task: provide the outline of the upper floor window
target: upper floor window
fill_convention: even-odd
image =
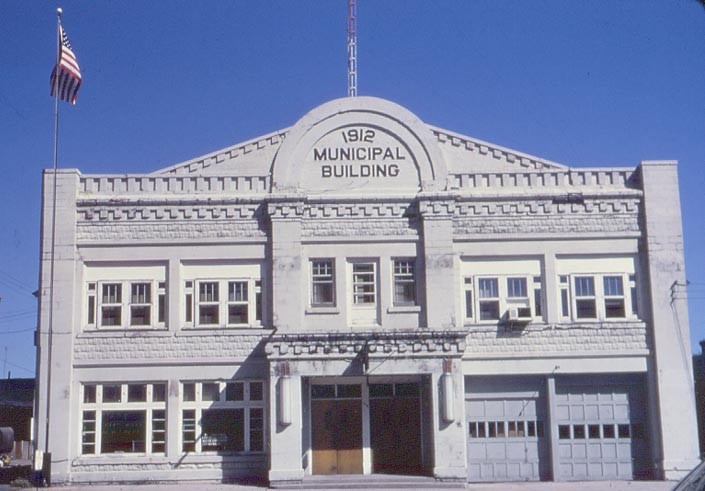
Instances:
[[[476,277],[464,277],[464,284],[465,317],[467,321],[529,320],[541,316],[541,286],[540,277],[524,276],[480,276]],[[473,285],[476,285],[476,295],[473,289]],[[533,290],[530,294],[529,288],[530,284]]]
[[[97,327],[147,327],[154,326],[163,327],[165,323],[166,299],[166,287],[165,282],[146,281],[127,281],[117,282],[112,281],[108,282],[92,282],[87,285],[87,325]]]
[[[462,294],[464,319],[466,323],[480,322],[519,321],[528,321],[542,318],[543,306],[541,267],[539,259],[488,259],[481,258],[471,261],[465,261],[462,265]]]
[[[85,291],[84,324],[90,328],[131,328],[164,327],[166,323],[166,268],[162,265],[130,263],[120,266],[93,264],[88,263],[84,269]]]
[[[607,274],[586,274],[564,275],[559,276],[561,311],[561,316],[567,318],[571,317],[577,320],[600,320],[621,319],[637,317],[636,280],[636,274],[619,274],[609,273]]]
[[[353,304],[358,305],[374,305],[376,302],[376,263],[354,263],[352,267],[353,269]]]
[[[416,305],[417,301],[416,296],[416,277],[415,260],[412,258],[406,258],[402,259],[393,259],[394,298],[393,302],[395,306],[409,306]]]
[[[187,324],[204,327],[229,326],[251,326],[260,324],[262,317],[261,284],[259,280],[251,279],[224,279],[212,280],[204,280],[186,281],[184,284],[185,320]]]
[[[336,301],[335,289],[334,259],[314,259],[310,261],[311,271],[311,307],[330,307],[334,306]]]

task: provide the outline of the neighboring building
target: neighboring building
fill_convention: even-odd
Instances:
[[[700,341],[701,353],[698,355],[692,355],[695,390],[696,411],[697,415],[700,454],[705,456],[705,340]]]
[[[49,306],[53,172],[44,173],[37,446],[52,452],[53,482],[266,478],[275,486],[296,485],[313,473],[384,473],[426,474],[445,481],[563,480],[680,478],[699,462],[686,300],[671,294],[685,279],[677,169],[673,161],[649,161],[630,168],[571,168],[425,124],[405,108],[375,97],[334,99],[312,111],[291,127],[175,166],[140,175],[84,175],[72,168],[57,172],[54,306]]]
[[[0,379],[0,427],[11,427],[14,432],[15,442],[24,441],[28,442],[32,440],[32,423],[35,382],[34,378],[9,378],[7,379]]]

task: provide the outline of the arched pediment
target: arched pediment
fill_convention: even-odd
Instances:
[[[324,104],[309,112],[294,125],[275,156],[272,166],[272,191],[286,193],[326,194],[413,193],[421,191],[442,191],[447,186],[447,168],[437,142],[428,126],[405,108],[386,100],[370,97],[356,97],[335,100]]]

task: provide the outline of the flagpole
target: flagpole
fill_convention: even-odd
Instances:
[[[61,51],[61,18],[62,10],[59,6],[57,9],[57,40],[56,59],[54,83],[55,106],[54,115],[54,138],[53,161],[53,192],[52,215],[51,248],[49,294],[49,300],[47,354],[46,407],[45,449],[45,453],[49,453],[49,431],[50,427],[51,383],[53,328],[54,289],[55,251],[56,221],[57,186],[58,158],[58,137],[59,115],[59,67]]]

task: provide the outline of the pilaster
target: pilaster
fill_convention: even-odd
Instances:
[[[419,209],[422,219],[423,249],[424,253],[426,304],[426,319],[427,327],[435,329],[446,329],[460,326],[455,316],[456,310],[455,304],[457,295],[451,293],[456,291],[455,256],[453,249],[453,216],[455,209],[455,203],[452,198],[445,196],[422,197],[419,202]]]
[[[687,303],[684,292],[686,279],[683,249],[683,240],[677,170],[677,164],[673,161],[649,161],[641,163],[641,176],[644,195],[643,204],[643,223],[645,227],[645,250],[647,257],[649,284],[649,299],[655,370],[649,371],[650,383],[656,385],[657,403],[658,418],[654,418],[657,422],[661,441],[660,454],[656,456],[656,467],[662,479],[680,479],[699,463],[699,455],[697,435]]]
[[[81,305],[74,296],[81,288],[76,288],[76,201],[80,173],[74,169],[64,169],[56,172],[56,222],[54,227],[54,171],[46,170],[43,175],[42,231],[41,244],[40,301],[38,352],[39,365],[37,389],[35,432],[37,449],[52,452],[52,483],[67,481],[69,464],[73,457],[70,449],[76,447],[75,440],[69,432],[71,417],[72,371],[72,352],[74,329],[78,327],[76,305]],[[54,246],[53,286],[52,281],[52,231],[55,231]]]

